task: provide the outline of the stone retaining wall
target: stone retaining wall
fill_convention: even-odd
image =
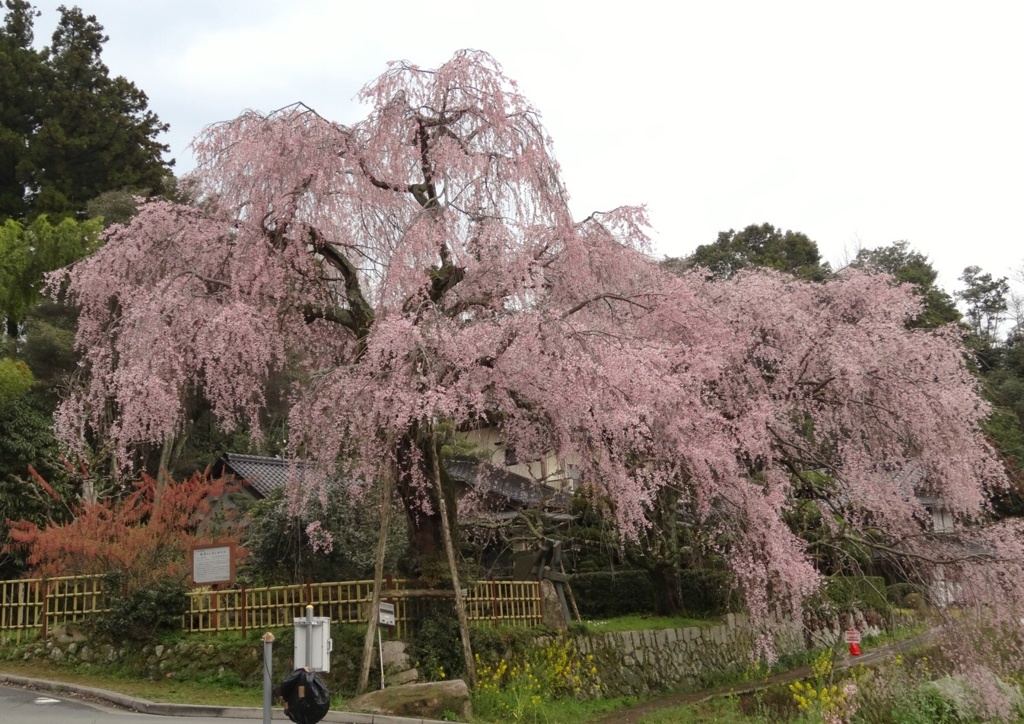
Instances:
[[[70,635],[60,631],[46,639],[19,644],[0,642],[0,663],[5,659],[27,662],[48,661],[54,665],[72,667],[86,672],[92,667],[105,668],[113,666],[129,670],[135,676],[152,680],[167,679],[198,680],[228,686],[262,686],[263,668],[263,643],[257,638],[242,639],[225,635],[221,641],[185,638],[165,644],[129,645],[117,646],[89,641],[79,634]],[[349,641],[344,641],[335,634],[330,673],[320,675],[331,691],[354,690],[358,671],[360,649],[354,649]],[[293,667],[293,645],[292,632],[286,631],[279,636],[273,647],[273,669],[275,681],[280,681]]]
[[[757,654],[770,639],[776,656],[783,657],[833,645],[843,639],[843,621],[810,632],[799,622],[775,621],[761,630],[752,628],[746,616],[730,614],[722,625],[658,630],[615,632],[577,637],[576,642],[581,654],[593,656],[606,692],[611,696],[643,696],[670,686],[696,687],[712,685],[759,666],[767,666]],[[863,634],[879,634],[880,630],[860,622],[859,628]]]

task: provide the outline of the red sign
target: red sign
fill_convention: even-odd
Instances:
[[[846,643],[860,643],[861,639],[861,635],[859,631],[855,628],[851,628],[846,631]]]

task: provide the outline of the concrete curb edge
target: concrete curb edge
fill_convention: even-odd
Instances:
[[[39,679],[0,672],[0,683],[36,690],[88,697],[130,710],[149,715],[186,717],[193,716],[236,718],[258,720],[262,718],[262,709],[255,707],[229,707],[154,702],[107,690],[72,683]],[[323,721],[344,724],[446,724],[439,720],[415,718],[357,712],[329,711]],[[272,719],[288,721],[281,708],[275,706]]]

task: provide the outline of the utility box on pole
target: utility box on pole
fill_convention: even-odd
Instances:
[[[294,668],[306,668],[311,671],[330,673],[330,654],[332,650],[332,641],[330,635],[330,618],[312,616],[312,606],[307,606],[307,618],[295,618]]]

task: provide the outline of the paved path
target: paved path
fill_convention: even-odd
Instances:
[[[200,716],[161,716],[114,708],[100,701],[71,698],[67,694],[33,689],[0,685],[0,716],[5,724],[165,724],[172,722],[186,722],[190,724],[229,724],[234,723],[254,724],[252,719],[246,719]]]
[[[637,724],[645,716],[658,710],[682,705],[699,703],[713,698],[735,694],[744,694],[808,678],[814,674],[809,666],[804,666],[774,675],[763,680],[702,690],[683,694],[669,694],[645,701],[632,707],[611,713],[598,720],[595,724]],[[898,653],[916,648],[926,644],[930,641],[930,634],[926,632],[902,641],[874,648],[860,656],[854,657],[847,655],[834,663],[834,668],[840,670],[859,665],[871,666],[880,663]]]
[[[262,720],[262,708],[205,706],[153,702],[114,692],[81,685],[0,673],[0,721],[39,724],[90,724],[94,723],[129,724],[162,724],[179,721],[191,724],[227,724]],[[322,721],[346,724],[444,724],[437,720],[346,712],[330,711]],[[288,720],[280,706],[274,706],[273,721]]]

